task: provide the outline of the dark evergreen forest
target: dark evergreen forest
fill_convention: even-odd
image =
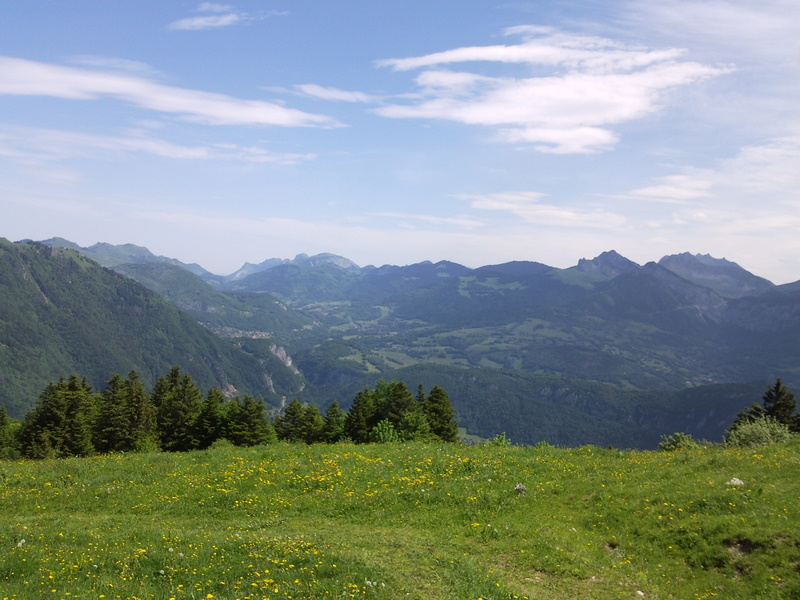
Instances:
[[[448,394],[436,385],[426,394],[421,384],[415,397],[403,382],[382,380],[372,389],[366,388],[358,393],[350,411],[343,411],[335,401],[323,415],[315,405],[305,405],[294,398],[272,419],[264,402],[249,395],[227,399],[218,388],[211,388],[204,395],[188,373],[175,366],[157,381],[149,393],[134,370],[125,377],[114,373],[102,391],[95,391],[84,377],[73,375],[48,384],[33,407],[20,423],[9,418],[4,408],[0,410],[0,458],[22,457],[36,459],[76,457],[100,453],[157,450],[173,452],[206,449],[221,441],[238,446],[251,446],[277,442],[332,443],[347,440],[357,443],[419,440],[457,442],[457,425]]]

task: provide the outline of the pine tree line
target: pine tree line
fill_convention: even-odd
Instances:
[[[458,438],[457,424],[448,394],[441,388],[435,385],[426,397],[421,384],[415,398],[403,382],[380,380],[374,390],[365,389],[357,394],[349,411],[343,411],[335,401],[322,416],[314,405],[304,406],[296,399],[289,403],[284,413],[275,419],[275,428],[279,439],[283,440],[308,443],[323,442],[332,443],[345,439],[358,443],[404,441],[436,441],[455,442]]]
[[[188,374],[173,366],[168,374],[159,378],[150,395],[134,370],[125,378],[118,374],[113,375],[102,392],[95,392],[85,379],[74,375],[48,384],[20,425],[9,419],[4,408],[0,408],[0,459],[19,456],[36,459],[84,456],[101,453],[149,450],[184,451],[208,448],[220,439],[238,446],[250,446],[277,442],[331,443],[348,440],[358,443],[410,440],[457,441],[457,424],[447,393],[436,385],[426,397],[420,385],[416,399],[403,383],[381,381],[374,390],[365,389],[357,395],[349,412],[343,411],[335,401],[322,416],[314,405],[305,406],[295,399],[272,422],[263,401],[248,395],[230,400],[214,387],[204,396]]]

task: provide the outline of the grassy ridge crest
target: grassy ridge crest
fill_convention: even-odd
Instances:
[[[223,446],[184,454],[135,454],[36,462],[0,462],[0,597],[18,600],[25,598],[253,599],[278,598],[558,599],[675,598],[796,598],[800,592],[800,515],[795,508],[800,492],[800,443],[795,439],[783,445],[746,449],[717,446],[674,452],[621,451],[597,448],[509,447],[409,444],[359,445],[276,445],[246,449]],[[526,493],[514,490],[517,482],[524,484]]]

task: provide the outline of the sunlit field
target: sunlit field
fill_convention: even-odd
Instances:
[[[702,448],[675,452],[620,451],[590,447],[575,449],[439,445],[281,445],[251,448],[222,447],[185,454],[134,454],[39,462],[0,462],[0,599],[303,599],[326,598],[493,599],[740,598],[800,598],[800,444],[794,443],[755,449]]]

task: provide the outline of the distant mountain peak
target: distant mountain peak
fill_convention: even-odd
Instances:
[[[577,265],[571,268],[589,275],[594,279],[601,279],[610,280],[624,273],[635,270],[639,268],[638,264],[624,257],[614,250],[604,252],[592,259],[580,259]]]
[[[316,266],[324,264],[330,264],[348,270],[360,270],[360,267],[352,261],[344,257],[330,253],[320,253],[312,256],[305,254],[298,254],[295,259],[291,263],[299,265]]]
[[[765,279],[754,275],[737,264],[723,258],[719,259],[713,257],[708,254],[691,254],[687,252],[679,254],[666,256],[657,263],[683,278],[691,282],[711,289],[721,296],[727,298],[737,298],[761,293],[769,291],[775,287],[772,283]]]
[[[84,249],[75,243],[60,237],[56,237],[38,242],[44,245],[52,247],[67,248],[79,251],[83,251]]]
[[[155,263],[176,265],[186,269],[197,275],[203,276],[210,275],[207,271],[195,263],[186,264],[176,259],[155,255],[147,248],[130,243],[115,245],[104,242],[100,242],[88,247],[83,247],[63,238],[56,237],[38,242],[46,246],[76,250],[103,266],[113,268],[128,263]]]

